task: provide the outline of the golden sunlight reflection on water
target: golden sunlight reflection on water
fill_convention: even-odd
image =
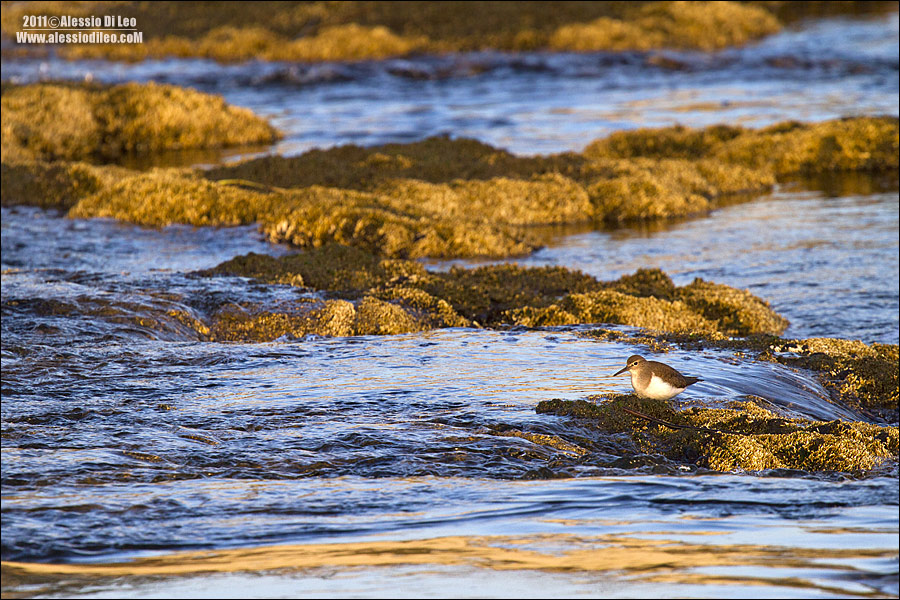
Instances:
[[[506,579],[542,575],[552,578],[556,594],[596,593],[599,579],[616,588],[627,584],[632,593],[647,586],[659,597],[689,593],[698,585],[707,591],[727,589],[735,595],[757,587],[762,595],[795,595],[790,590],[829,595],[869,595],[873,590],[853,575],[855,563],[896,560],[896,553],[887,541],[879,548],[879,534],[870,535],[871,547],[843,548],[813,548],[800,546],[714,543],[723,532],[698,530],[687,535],[673,530],[639,534],[576,535],[558,534],[519,536],[452,536],[413,540],[270,546],[206,552],[177,553],[112,563],[64,564],[3,562],[3,581],[48,595],[62,592],[76,581],[83,592],[98,592],[126,576],[132,583],[131,591],[155,595],[172,586],[182,590],[185,580],[205,582],[205,595],[268,595],[287,581],[317,580],[321,592],[325,581],[340,572],[342,580],[381,580],[376,589],[386,595],[407,585],[393,576],[397,571],[430,581],[430,590],[441,589],[434,585],[442,576],[463,570],[493,585],[505,580],[499,574],[507,573]],[[505,596],[506,587],[480,591]],[[238,578],[216,579],[219,574],[234,574]],[[827,535],[841,535],[839,530],[828,530]]]

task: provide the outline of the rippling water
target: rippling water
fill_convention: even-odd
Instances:
[[[898,494],[896,461],[868,473],[718,474],[639,452],[627,438],[605,437],[576,419],[535,414],[538,401],[629,389],[627,377],[609,378],[630,354],[647,349],[580,336],[580,328],[498,331],[456,329],[387,337],[281,339],[268,344],[219,344],[200,341],[192,330],[166,317],[168,309],[201,315],[212,298],[269,300],[299,297],[307,292],[232,278],[197,279],[186,274],[249,251],[279,254],[289,250],[266,243],[254,228],[149,230],[107,220],[73,221],[51,211],[22,207],[2,209],[2,560],[4,595],[122,597],[173,596],[518,596],[793,597],[897,596]],[[817,120],[853,114],[898,114],[898,20],[896,14],[867,20],[831,20],[805,24],[751,47],[713,54],[482,54],[315,66],[162,61],[134,65],[3,59],[3,79],[91,76],[102,81],[165,80],[213,91],[271,117],[288,135],[273,151],[290,154],[334,144],[406,141],[444,132],[471,136],[524,154],[576,149],[614,130],[639,126],[728,122],[756,126],[787,119]],[[792,321],[787,334],[898,343],[898,181],[856,177],[786,183],[770,195],[697,218],[646,228],[609,231],[547,230],[547,246],[521,263],[561,264],[610,280],[643,266],[661,267],[681,285],[696,277],[751,289]],[[752,393],[786,416],[857,419],[858,415],[832,402],[813,376],[781,366],[736,360],[729,353],[672,351],[665,361],[705,380],[677,399],[683,404],[720,405]],[[228,157],[217,153],[154,157],[153,161],[215,162]]]
[[[71,513],[106,511],[114,516],[100,526],[115,529],[135,546],[171,548],[173,539],[196,543],[199,537],[218,549],[241,545],[226,533],[237,529],[267,545],[260,548],[188,553],[140,559],[124,567],[114,563],[92,568],[75,565],[60,585],[32,588],[54,590],[62,597],[261,596],[321,595],[418,597],[424,595],[463,597],[543,597],[550,589],[560,596],[672,597],[744,595],[750,597],[840,597],[897,594],[895,509],[896,481],[889,478],[832,482],[706,475],[686,477],[644,476],[593,478],[544,482],[490,482],[468,478],[327,479],[272,482],[225,479],[134,486],[127,494],[122,488],[60,489],[61,498],[27,498],[30,506],[67,504]],[[271,572],[264,580],[236,575],[242,570]],[[163,525],[157,532],[135,524],[146,518]],[[184,580],[178,573],[208,571],[200,580]],[[165,526],[169,514],[177,513],[181,527]],[[128,586],[115,579],[125,574],[132,576]]]

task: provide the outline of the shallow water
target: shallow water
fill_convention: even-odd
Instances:
[[[201,316],[213,299],[269,301],[302,297],[308,292],[225,277],[205,279],[186,275],[246,252],[284,253],[251,228],[149,230],[107,220],[69,220],[51,210],[2,208],[2,549],[3,567],[3,593],[54,597],[505,596],[728,597],[897,597],[898,472],[894,461],[866,473],[717,474],[638,452],[626,439],[604,437],[578,420],[534,413],[538,401],[630,390],[627,377],[609,378],[640,347],[579,336],[581,328],[496,331],[457,329],[388,337],[282,339],[262,345],[201,342],[193,330],[166,316],[171,309]],[[653,54],[484,54],[336,65],[218,65],[202,61],[164,61],[127,65],[3,60],[3,78],[92,77],[103,81],[165,80],[211,90],[273,118],[288,136],[272,149],[239,150],[291,153],[335,144],[407,141],[443,132],[474,137],[522,154],[576,149],[616,129],[644,126],[730,122],[757,126],[790,118],[816,120],[854,114],[898,114],[898,20],[895,14],[866,20],[831,20],[799,26],[754,46],[715,54],[665,53],[671,68],[655,67]],[[898,183],[857,176],[784,184],[771,194],[700,217],[648,228],[609,231],[547,230],[547,247],[520,262],[570,266],[609,280],[644,266],[663,268],[679,285],[698,277],[752,290],[792,321],[787,334],[898,343]],[[748,362],[723,351],[672,351],[664,359],[683,372],[704,377],[675,403],[717,406],[752,393],[786,416],[856,419],[860,416],[831,402],[813,375],[774,364]],[[216,162],[227,157],[217,152],[153,157],[154,161]]]

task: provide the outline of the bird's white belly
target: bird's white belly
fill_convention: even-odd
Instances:
[[[646,389],[638,393],[640,396],[651,399],[666,400],[682,392],[685,388],[674,387],[657,376],[653,375]]]

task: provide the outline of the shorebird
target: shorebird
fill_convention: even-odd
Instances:
[[[689,386],[702,380],[695,377],[686,377],[670,366],[656,361],[649,361],[638,355],[628,357],[625,367],[612,376],[617,376],[626,371],[630,372],[632,387],[638,396],[649,399],[666,400],[672,398],[682,392]]]

